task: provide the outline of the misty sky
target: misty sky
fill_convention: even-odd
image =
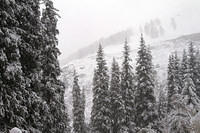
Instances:
[[[152,19],[159,18],[166,26],[172,18],[176,18],[175,19],[179,28],[176,32],[179,34],[186,34],[191,33],[200,32],[200,0],[54,0],[55,7],[59,10],[59,13],[61,17],[59,20],[58,27],[60,32],[59,37],[59,47],[62,53],[60,59],[65,58],[78,49],[83,47],[97,40],[102,37],[105,37],[109,35],[119,31],[124,30],[130,27],[138,27],[148,21]]]

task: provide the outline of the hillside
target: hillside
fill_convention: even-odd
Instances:
[[[75,68],[77,72],[78,72],[80,81],[81,87],[84,87],[86,90],[86,113],[85,111],[87,123],[88,121],[89,123],[90,114],[90,110],[92,106],[92,94],[91,83],[93,75],[93,71],[95,67],[96,61],[95,62],[96,54],[90,54],[85,57],[80,59],[74,60],[68,63],[63,67],[62,71],[61,79],[65,82],[67,89],[66,87],[66,92],[65,99],[68,109],[71,109],[72,104],[71,91],[73,72]],[[165,82],[166,78],[166,72],[168,61],[169,54],[172,52],[177,51],[178,55],[181,55],[183,49],[187,49],[189,43],[193,42],[194,46],[198,48],[200,47],[200,33],[196,33],[196,34],[185,35],[174,39],[163,41],[162,41],[151,43],[145,42],[149,45],[152,52],[153,58],[153,62],[156,70],[157,70],[159,82]],[[113,57],[115,57],[117,61],[121,64],[122,60],[122,57],[123,43],[119,44],[117,44],[109,45],[104,47],[105,55],[106,60],[109,68],[110,68]],[[129,44],[131,48],[131,56],[133,60],[132,64],[134,68],[136,64],[135,62],[137,57],[137,53],[139,41],[135,41],[140,39],[139,38],[135,39],[136,38],[131,38],[129,42]],[[69,110],[69,111],[71,115],[71,110]]]

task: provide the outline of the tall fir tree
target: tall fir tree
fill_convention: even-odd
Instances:
[[[178,87],[175,80],[174,67],[174,55],[170,55],[169,57],[168,68],[168,72],[167,70],[168,75],[167,80],[167,93],[168,107],[167,111],[170,112],[173,108],[172,99],[173,95],[178,94]]]
[[[104,56],[103,49],[101,45],[99,45],[97,56],[96,60],[97,64],[94,74],[93,83],[93,103],[91,115],[91,119],[92,131],[94,133],[109,133],[110,131],[110,127],[111,123],[110,118],[110,105],[109,86],[109,82],[108,69],[106,65],[106,60],[105,62]]]
[[[167,98],[167,94],[165,88],[161,90],[160,90],[158,102],[157,105],[158,103],[158,120],[157,125],[158,123],[157,127],[158,125],[158,133],[162,133],[162,132],[166,127],[167,126],[163,124],[165,121],[167,117],[167,107],[168,103]]]
[[[192,79],[195,84],[195,77],[196,67],[195,69],[196,65],[195,51],[192,41],[189,45],[188,50],[188,72],[189,72]]]
[[[178,91],[179,95],[182,91],[181,76],[181,69],[180,60],[178,56],[176,51],[175,50],[174,56],[173,67],[174,65],[173,69],[174,79],[175,77],[174,81],[175,79],[175,83],[178,89]]]
[[[18,4],[17,2],[8,0],[8,1],[3,0],[0,4],[1,8],[0,9],[0,20],[1,18],[0,26],[0,132],[8,132],[8,128],[9,129],[15,126],[22,128],[24,128],[27,123],[26,122],[25,117],[27,114],[26,99],[24,96],[27,92],[25,88],[25,81],[23,77],[22,66],[20,60],[21,57],[19,47],[21,45],[21,41],[20,36],[18,33],[19,29],[20,30],[18,21],[16,15],[19,14],[18,8]]]
[[[50,0],[46,0],[44,4],[45,4],[45,8],[43,9],[41,21],[43,26],[42,31],[43,36],[42,56],[41,60],[43,73],[42,74],[43,78],[42,79],[43,88],[42,86],[42,98],[46,101],[49,106],[49,111],[50,112],[46,113],[47,117],[45,123],[46,124],[44,129],[43,132],[54,132],[61,133],[65,131],[66,129],[69,130],[69,121],[66,111],[65,113],[64,96],[64,84],[59,80],[58,79],[59,74],[60,75],[61,71],[58,60],[58,56],[60,53],[59,49],[57,48],[58,42],[57,35],[59,32],[57,28],[57,23],[59,15],[57,14],[57,10],[55,9],[52,1]]]
[[[81,93],[81,107],[82,111],[81,112],[81,118],[82,116],[81,120],[82,118],[83,128],[82,133],[87,133],[87,126],[85,120],[85,112],[86,104],[86,100],[85,89],[83,86]]]
[[[112,66],[111,71],[110,91],[111,103],[110,102],[111,115],[111,127],[112,133],[123,133],[125,131],[124,126],[125,119],[123,118],[124,116],[124,103],[122,97],[120,83],[120,73],[119,66],[116,60],[113,58]]]
[[[199,98],[200,98],[200,53],[199,49],[197,49],[195,54],[196,64],[196,93]]]
[[[82,105],[82,101],[81,92],[78,81],[78,77],[75,71],[74,73],[73,89],[72,91],[73,97],[73,132],[76,133],[83,133],[85,128],[84,127],[84,121],[82,113],[83,114],[84,114]]]
[[[198,111],[199,113],[200,107],[200,102],[199,98],[196,93],[195,90],[196,90],[193,81],[190,76],[190,73],[187,73],[184,81],[184,87],[182,93],[183,98],[183,102],[184,102],[188,109],[192,114],[194,116]]]
[[[166,117],[167,113],[167,102],[168,104],[167,100],[167,96],[165,90],[161,90],[159,94],[159,97],[158,101],[159,99],[158,104],[158,114],[159,120],[161,120]]]
[[[14,1],[18,4],[18,8],[19,12],[16,17],[18,21],[19,19],[19,24],[18,28],[21,28],[18,32],[21,38],[22,42],[19,48],[21,57],[20,60],[22,67],[23,75],[25,79],[26,85],[26,89],[29,93],[23,96],[26,98],[26,105],[28,109],[28,114],[26,117],[27,124],[27,128],[30,132],[34,132],[36,130],[42,131],[43,125],[43,115],[46,110],[48,110],[48,107],[45,101],[44,102],[40,96],[41,81],[42,77],[41,72],[42,72],[41,65],[41,60],[40,60],[42,57],[41,53],[42,47],[42,36],[41,27],[42,27],[40,19],[40,0],[24,1],[16,0],[18,1]]]
[[[144,41],[143,36],[141,36],[140,47],[138,52],[138,56],[136,70],[136,77],[137,81],[135,99],[135,104],[136,112],[135,117],[136,126],[140,128],[144,128],[148,126],[153,126],[154,121],[157,119],[156,109],[155,107],[156,99],[154,95],[155,84],[154,83],[153,70],[152,57],[150,52],[147,48]]]
[[[199,70],[198,65],[198,60],[197,55],[196,57],[197,52],[194,47],[192,41],[189,45],[188,52],[188,71],[190,74],[190,78],[192,79],[195,86],[196,91],[195,89],[195,91],[197,94],[199,97],[200,95],[198,95],[199,94],[200,86],[199,88],[200,84],[200,79],[199,75],[200,75],[198,72],[199,71],[198,68]]]
[[[124,109],[125,109],[124,113],[124,117],[125,121],[124,124],[124,128],[127,132],[131,133],[135,129],[134,116],[135,107],[134,106],[134,96],[135,88],[134,79],[134,75],[132,70],[131,61],[132,61],[130,57],[130,49],[127,40],[125,40],[123,55],[122,69],[121,72],[121,89],[122,97],[124,104]]]
[[[182,58],[180,66],[180,72],[181,86],[183,89],[184,85],[184,81],[187,73],[188,67],[188,60],[186,51],[184,48]]]
[[[172,96],[172,103],[174,106],[175,107],[171,110],[172,111],[168,113],[166,124],[166,129],[162,132],[177,133],[191,133],[192,131],[192,129],[190,119],[191,118],[190,113],[188,110],[188,109],[184,101],[183,102],[183,98],[181,94],[177,93]]]
[[[0,82],[1,86],[0,93],[1,94],[0,99],[2,99],[0,106],[4,107],[0,109],[0,130],[7,132],[12,127],[18,127],[22,129],[25,129],[29,132],[45,132],[45,128],[51,128],[46,123],[53,118],[54,123],[50,125],[57,128],[54,130],[50,130],[47,132],[64,132],[66,128],[66,116],[64,104],[64,88],[62,83],[58,79],[60,72],[60,70],[57,59],[58,51],[56,47],[57,42],[56,35],[56,22],[53,15],[52,11],[50,17],[51,24],[43,23],[41,22],[40,5],[41,0],[36,0],[26,1],[16,0],[14,1],[8,0],[1,2],[3,8],[0,9],[0,13],[2,18],[0,32],[0,43],[4,45],[0,45],[0,57],[1,67]],[[56,106],[52,109],[54,103],[47,100],[45,96],[49,96],[56,101]],[[48,52],[52,54],[45,57],[45,48],[50,47],[54,49]],[[45,86],[47,90],[50,88],[57,91],[51,92],[52,95],[46,95]],[[49,73],[43,66],[47,65],[53,67]],[[47,8],[47,5],[52,7],[52,1],[45,1]],[[50,63],[44,62],[43,58],[52,59]],[[48,31],[47,33],[46,27],[48,27]],[[54,41],[46,41],[49,39]],[[51,115],[54,117],[49,118]],[[48,75],[50,73],[53,75]]]

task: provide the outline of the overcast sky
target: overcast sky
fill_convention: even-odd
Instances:
[[[129,27],[134,27],[146,22],[152,19],[158,18],[164,21],[175,16],[175,20],[177,17],[181,17],[184,22],[180,24],[185,28],[180,31],[184,34],[195,32],[200,32],[200,0],[54,0],[55,7],[59,10],[59,13],[61,17],[59,20],[58,27],[60,32],[59,37],[59,47],[62,53],[60,59],[66,58],[70,54],[87,45],[97,40],[102,37],[105,37],[111,34],[119,31],[124,30]]]

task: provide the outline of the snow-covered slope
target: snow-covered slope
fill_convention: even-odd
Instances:
[[[72,89],[73,72],[75,68],[79,75],[80,86],[85,88],[86,92],[86,111],[85,113],[87,122],[89,122],[90,115],[90,111],[92,106],[92,90],[91,85],[92,83],[93,73],[96,63],[95,58],[96,60],[96,54],[91,54],[81,59],[74,60],[68,63],[64,66],[62,70],[63,70],[61,77],[61,79],[65,82],[66,86],[66,92],[65,99],[68,109],[71,115],[72,99],[72,95],[71,93]],[[165,81],[166,77],[167,77],[166,72],[168,61],[169,54],[175,51],[176,51],[180,56],[183,50],[183,49],[187,49],[189,43],[193,42],[194,46],[196,47],[200,47],[200,33],[196,33],[198,34],[185,35],[175,39],[165,41],[153,42],[148,43],[148,38],[145,43],[149,45],[152,52],[154,66],[158,73],[158,78],[161,82]],[[105,56],[107,63],[109,70],[110,68],[113,57],[115,57],[117,61],[121,64],[122,60],[123,42],[122,44],[114,45],[110,45],[104,48]],[[137,38],[132,38],[129,42],[129,44],[131,48],[131,58],[133,59],[132,64],[134,69],[135,68],[139,43],[139,37]]]

